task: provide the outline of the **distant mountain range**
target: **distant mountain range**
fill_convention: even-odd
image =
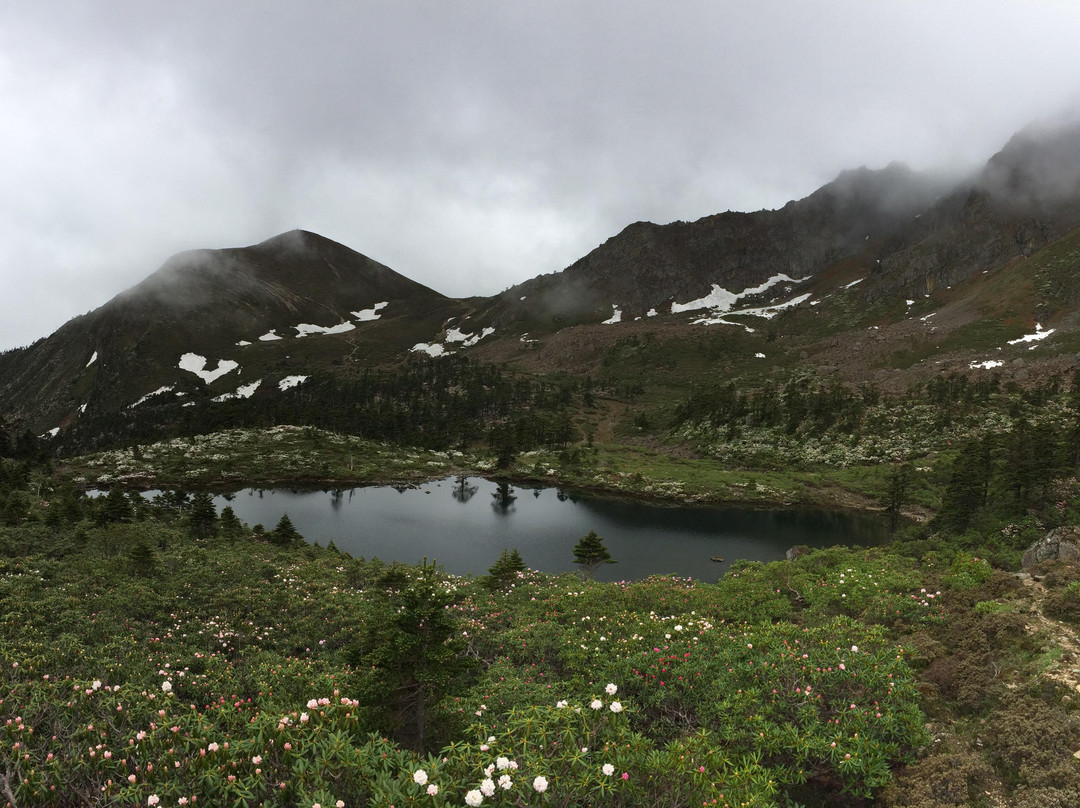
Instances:
[[[622,344],[643,339],[705,345],[716,373],[733,374],[802,367],[899,388],[938,372],[997,372],[1019,382],[1071,370],[1080,347],[1080,126],[1030,127],[1013,137],[974,177],[951,182],[892,164],[882,170],[856,169],[779,210],[711,215],[694,222],[634,223],[564,270],[536,277],[490,298],[451,299],[314,232],[292,231],[247,248],[182,252],[136,286],[28,347],[0,354],[0,418],[43,435],[58,435],[88,417],[114,416],[164,404],[210,408],[230,399],[293,396],[311,376],[393,365],[420,357],[460,353],[530,371],[601,375]]]

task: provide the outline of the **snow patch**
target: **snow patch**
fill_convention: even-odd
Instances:
[[[914,305],[915,301],[910,299],[906,299],[905,301],[906,305],[910,307],[910,306]]]
[[[299,338],[307,336],[311,334],[337,334],[347,332],[355,329],[355,325],[350,322],[346,321],[334,326],[326,327],[313,324],[303,323],[293,326],[297,332],[296,337]]]
[[[622,321],[622,311],[618,308],[617,304],[613,303],[613,314],[609,319],[602,322],[602,324],[616,324]]]
[[[1043,330],[1042,325],[1036,322],[1036,333],[1026,335],[1017,339],[1008,341],[1008,345],[1038,341],[1044,339],[1054,333],[1055,329]]]
[[[766,358],[766,354],[759,352],[758,352],[754,354],[755,358],[759,358],[763,359]]]
[[[658,315],[658,313],[656,309],[655,308],[651,308],[646,314],[647,317],[654,317]]]
[[[858,284],[862,282],[866,278],[860,278],[845,285],[840,288],[847,289],[853,287]]]
[[[245,340],[241,340],[236,343],[237,347],[242,347],[251,345],[252,343],[249,341]]]
[[[153,397],[163,393],[172,391],[174,388],[170,385],[166,386],[163,386],[143,396],[129,406],[129,409],[136,407]],[[86,408],[84,404],[82,408]]]
[[[89,367],[97,361],[98,357],[98,352],[94,351],[92,355],[88,361],[85,367]]]
[[[479,334],[474,334],[470,332],[464,332],[456,328],[447,330],[446,335],[445,342],[449,344],[457,343],[461,343],[463,347],[469,347],[477,343],[484,338],[495,332],[495,328],[487,327],[482,329]]]
[[[369,309],[365,309],[349,312],[359,321],[364,322],[377,320],[381,318],[380,311],[388,305],[388,301],[376,303]]]
[[[82,414],[85,413],[87,406],[86,402],[79,407],[79,411],[81,415]]]
[[[258,340],[266,342],[271,341],[280,340],[284,338],[276,334],[276,329],[272,329],[265,334],[258,337]]]
[[[56,437],[60,430],[60,427],[54,427],[38,437],[44,438],[47,437]]]
[[[185,353],[180,359],[178,365],[180,369],[193,373],[201,378],[208,384],[239,367],[238,363],[232,360],[219,360],[217,366],[214,370],[206,370],[207,359],[197,354],[191,353]]]
[[[413,346],[410,350],[413,352],[423,352],[432,357],[443,355],[445,353],[445,349],[443,345],[438,343],[432,344],[424,343],[420,342]]]
[[[261,384],[261,379],[248,384],[238,387],[234,393],[228,393],[217,396],[212,399],[213,402],[222,402],[233,399],[250,398]]]
[[[969,364],[969,368],[974,369],[991,369],[1002,366],[1004,363],[1000,360],[988,360],[983,362],[973,362]]]
[[[793,284],[803,282],[806,278],[794,279],[785,274],[778,274],[768,279],[757,287],[749,287],[738,293],[733,293],[724,289],[717,284],[712,284],[712,290],[709,294],[702,298],[682,304],[673,302],[670,309],[673,314],[708,308],[724,312],[730,311],[735,302],[742,298],[763,293],[776,284],[784,282]]]
[[[746,315],[760,317],[766,319],[772,319],[782,310],[799,305],[811,297],[809,292],[782,303],[767,306],[736,310],[728,313],[734,315]],[[754,330],[742,324],[732,322],[721,317],[703,317],[693,321],[693,324],[714,325],[714,324],[741,325],[751,334]]]
[[[278,382],[278,386],[281,391],[284,391],[293,388],[306,381],[310,377],[305,375],[286,376]]]

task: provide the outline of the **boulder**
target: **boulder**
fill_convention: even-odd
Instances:
[[[1039,563],[1050,561],[1080,562],[1080,526],[1063,526],[1050,531],[1046,536],[1032,544],[1024,553],[1022,559],[1022,569],[1027,570]]]

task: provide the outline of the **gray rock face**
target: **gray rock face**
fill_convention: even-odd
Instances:
[[[1080,562],[1080,526],[1063,526],[1050,531],[1046,536],[1033,544],[1026,550],[1022,558],[1022,569],[1026,571],[1037,564],[1048,561],[1059,561]]]

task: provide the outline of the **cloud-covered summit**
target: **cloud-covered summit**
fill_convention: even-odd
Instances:
[[[1026,122],[1075,103],[1080,93],[1079,6],[1071,1],[1030,3],[983,0],[866,3],[861,0],[655,3],[557,0],[540,4],[350,3],[245,3],[43,0],[0,8],[0,153],[4,154],[0,194],[0,349],[28,343],[136,282],[163,256],[192,246],[250,243],[298,226],[324,234],[449,295],[490,294],[530,277],[566,266],[630,222],[692,220],[721,211],[776,208],[810,193],[846,168],[903,160],[917,170],[979,165]]]

